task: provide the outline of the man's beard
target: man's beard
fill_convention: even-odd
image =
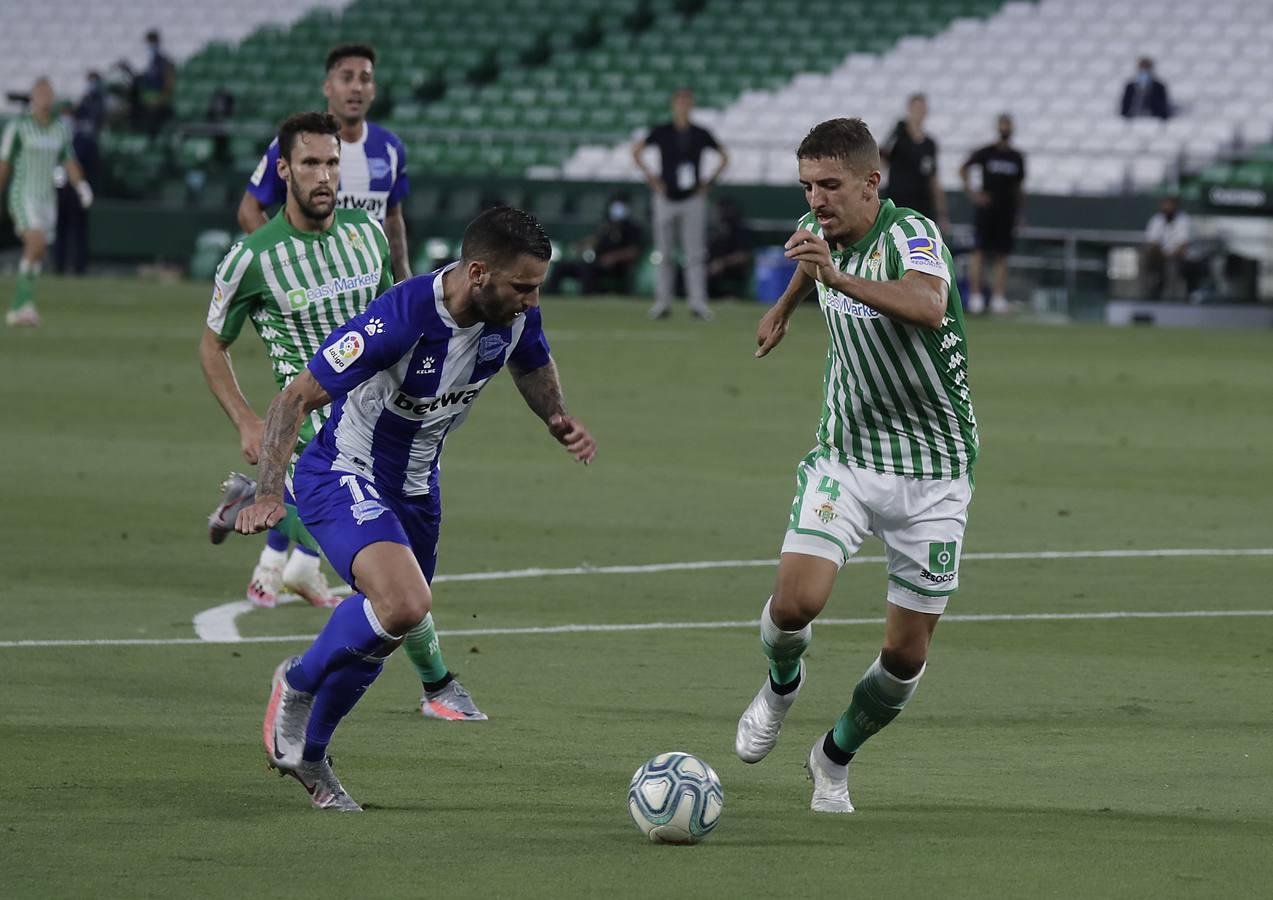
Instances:
[[[329,200],[318,201],[327,204],[328,208],[324,210],[301,198],[298,194],[294,194],[299,209],[304,216],[310,220],[317,221],[324,219],[331,215],[335,207],[335,198],[333,197]]]

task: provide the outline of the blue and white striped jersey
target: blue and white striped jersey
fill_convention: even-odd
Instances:
[[[341,141],[341,174],[337,197],[337,207],[361,209],[383,224],[388,210],[399,205],[409,192],[405,146],[393,132],[369,122],[365,122],[362,137],[353,143]],[[276,171],[280,145],[275,137],[250,178],[247,190],[264,206],[269,207],[286,201],[287,185]]]
[[[525,372],[539,368],[551,361],[538,307],[529,310],[504,329],[483,323],[461,329],[443,306],[443,275],[451,266],[400,283],[371,302],[365,311],[331,333],[307,368],[333,399],[329,419],[305,452],[306,461],[369,478],[379,489],[406,496],[428,495],[430,476],[436,471],[446,435],[463,422],[484,385],[509,362]]]

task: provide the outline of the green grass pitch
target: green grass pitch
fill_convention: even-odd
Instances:
[[[413,711],[418,689],[405,658],[393,661],[331,745],[338,772],[366,815],[318,815],[296,783],[266,775],[258,730],[272,667],[303,642],[0,647],[0,895],[7,897],[752,897],[1231,897],[1265,895],[1273,869],[1273,616],[947,622],[939,627],[927,677],[904,716],[865,746],[850,774],[857,815],[814,816],[800,763],[813,739],[831,724],[878,647],[879,625],[815,625],[808,684],[771,758],[747,768],[732,755],[734,724],[765,671],[754,628],[443,636],[447,659],[492,719],[478,726],[425,722]],[[752,359],[758,305],[723,305],[716,323],[648,323],[638,302],[546,299],[545,320],[572,407],[596,433],[601,454],[588,470],[570,463],[501,376],[447,446],[440,573],[773,558],[779,549],[799,457],[812,445],[826,334],[814,310],[802,310],[787,341],[766,361]],[[100,639],[190,640],[196,613],[240,597],[260,543],[253,538],[210,547],[203,526],[220,478],[240,463],[235,435],[201,382],[195,352],[208,292],[203,286],[44,278],[39,287],[44,328],[0,333],[0,641]],[[972,385],[984,446],[966,544],[969,553],[1272,547],[1273,378],[1267,332],[1120,330],[975,321],[970,327]],[[969,560],[952,615],[1272,610],[1273,556]],[[441,630],[754,620],[772,584],[772,567],[439,583],[434,611]],[[649,846],[627,819],[625,787],[640,762],[669,748],[696,752],[718,769],[727,799],[720,828],[700,847]],[[847,566],[826,615],[865,619],[883,614],[883,565]],[[325,613],[293,604],[238,619],[246,638],[315,633]],[[259,342],[247,334],[234,354],[247,393],[262,411],[273,393]]]

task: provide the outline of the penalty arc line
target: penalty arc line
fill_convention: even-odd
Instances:
[[[435,576],[434,583],[508,580],[512,579],[592,575],[637,574],[739,568],[770,567],[777,564],[777,559],[702,561],[638,565],[584,566],[565,568],[530,568],[505,571],[462,573]],[[1237,549],[1193,549],[1058,551],[968,553],[961,556],[964,561],[1004,561],[1109,558],[1159,558],[1249,556],[1273,556],[1273,548]],[[236,621],[239,616],[255,608],[248,600],[237,600],[202,611],[193,618],[193,626],[198,639],[215,643],[235,642],[242,639]],[[847,561],[846,565],[887,562],[884,556],[856,556]],[[284,594],[279,602],[298,602],[299,598]]]
[[[996,614],[952,614],[943,616],[943,622],[966,623],[1176,619],[1273,618],[1273,609],[1248,609],[1240,610],[1130,611],[1102,611],[1070,613]],[[439,630],[438,637],[458,637],[565,634],[738,629],[759,627],[759,620],[722,620],[718,621],[594,624]],[[189,645],[196,646],[218,646],[242,644],[293,643],[313,640],[314,634],[241,637],[232,641],[209,641],[199,638],[143,639],[24,640],[0,641],[0,648],[51,647],[161,646]],[[884,624],[884,617],[818,619],[818,626],[851,626]]]

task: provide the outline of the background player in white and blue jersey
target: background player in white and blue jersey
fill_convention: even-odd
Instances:
[[[395,282],[410,278],[406,227],[401,204],[409,192],[405,146],[393,132],[365,120],[376,95],[375,73],[376,51],[367,44],[344,44],[331,49],[326,58],[326,75],[322,87],[329,111],[341,124],[341,177],[337,197],[337,207],[362,209],[382,224],[389,241]],[[281,205],[287,197],[286,185],[277,173],[278,139],[273,140],[250,179],[238,211],[239,225],[250,234],[269,220],[265,209]]]
[[[409,191],[405,147],[395,134],[365,120],[376,94],[375,75],[376,51],[367,44],[344,44],[334,47],[326,56],[323,94],[327,98],[328,110],[340,123],[340,178],[336,200],[336,207],[362,209],[382,224],[389,245],[394,283],[411,277],[405,223],[401,203]],[[238,211],[239,224],[249,235],[270,221],[265,210],[285,204],[288,187],[278,172],[279,140],[273,139],[249,181]],[[268,595],[282,589],[282,569],[276,564],[292,543],[283,529],[273,529],[267,537],[267,544],[253,573],[250,589]],[[293,558],[297,570],[313,568],[299,565],[314,554],[309,548],[297,543]]]
[[[539,290],[546,277],[551,245],[539,224],[526,212],[505,207],[485,211],[466,227],[459,263],[395,286],[330,335],[324,347],[272,403],[266,419],[255,502],[238,513],[237,530],[253,534],[284,518],[284,472],[307,413],[332,402],[330,418],[297,463],[293,487],[300,516],[336,570],[358,591],[338,606],[306,654],[284,661],[276,670],[263,730],[269,765],[303,783],[317,808],[359,811],[331,770],[326,751],[334,729],[381,672],[384,660],[429,612],[441,513],[438,478],[440,457],[446,436],[463,422],[482,389],[506,365],[528,406],[578,461],[588,464],[597,448],[586,428],[566,412],[560,382],[540,323]]]

